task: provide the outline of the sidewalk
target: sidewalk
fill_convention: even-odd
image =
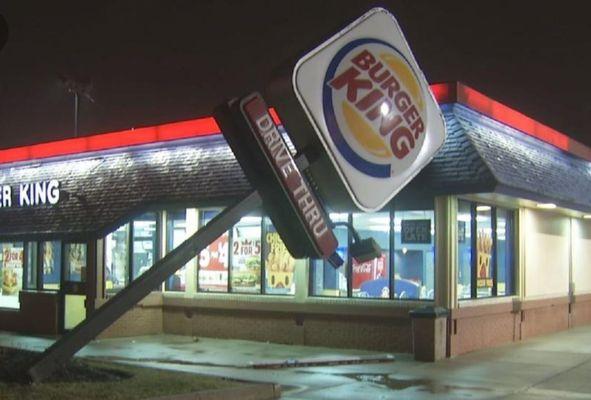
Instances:
[[[436,363],[423,363],[414,361],[411,355],[396,355],[396,361],[388,363],[277,369],[252,369],[250,362],[308,358],[324,358],[382,354],[373,352],[283,345],[235,340],[227,340],[169,335],[163,335],[93,341],[77,355],[85,357],[102,358],[144,366],[184,371],[258,382],[273,382],[283,385],[284,399],[340,399],[485,399],[494,398],[517,399],[591,399],[591,327],[583,327],[510,345],[472,353]],[[50,344],[51,340],[0,332],[0,345],[41,351]]]

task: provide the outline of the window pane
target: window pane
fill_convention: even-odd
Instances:
[[[265,292],[269,294],[295,294],[294,273],[295,259],[291,256],[272,223],[269,218],[265,218],[266,233],[265,240],[265,253],[266,283]]]
[[[497,211],[497,246],[496,250],[497,266],[497,295],[501,296],[514,294],[514,287],[513,283],[514,279],[513,245],[513,212],[499,208]]]
[[[166,252],[169,252],[181,244],[187,238],[186,229],[186,210],[180,210],[178,211],[168,211],[166,214]],[[165,282],[165,290],[170,291],[184,291],[186,286],[186,267],[183,266],[168,278]]]
[[[202,291],[221,292],[228,292],[228,248],[229,234],[226,232],[219,237],[207,246],[199,255],[198,282],[198,290]],[[217,210],[205,210],[201,211],[200,224],[202,228],[221,211]]]
[[[61,270],[61,241],[42,242],[43,256],[42,260],[43,270],[43,289],[57,290],[60,288]]]
[[[76,282],[84,282],[86,278],[87,260],[87,245],[84,243],[67,243],[65,246],[65,251],[66,255],[65,260],[65,280]]]
[[[355,297],[389,298],[390,294],[389,250],[390,244],[390,220],[389,213],[385,213],[359,214],[353,214],[353,224],[361,239],[373,237],[382,250],[381,256],[369,261],[359,263],[354,259],[352,259],[352,295]]]
[[[336,269],[329,263],[323,260],[310,260],[312,271],[311,275],[312,281],[312,295],[317,296],[330,296],[335,297],[347,296],[347,280],[348,244],[348,228],[344,226],[336,226],[334,233],[338,241],[338,247],[336,251],[344,261],[342,266]],[[330,213],[330,219],[334,222],[348,222],[348,214],[340,214]]]
[[[129,224],[125,224],[110,234],[105,237],[105,288],[107,292],[115,292],[127,285],[129,277],[129,246],[128,242],[129,230]]]
[[[470,203],[465,201],[460,200],[458,203],[458,211],[457,215],[458,223],[457,231],[458,241],[458,284],[457,291],[458,299],[466,299],[471,297],[471,270],[472,258],[471,235],[471,225],[472,223]]]
[[[394,297],[402,299],[434,299],[434,294],[434,210],[414,210],[408,211],[396,210],[394,222],[395,243],[394,262]]]
[[[26,256],[27,262],[26,268],[27,270],[27,282],[25,282],[26,289],[37,289],[38,265],[38,244],[35,242],[30,242],[26,244],[27,258]]]
[[[232,231],[231,272],[231,291],[237,292],[260,293],[261,283],[261,217],[247,216],[241,219],[234,227]]]
[[[153,266],[156,259],[157,240],[156,215],[155,213],[148,213],[139,217],[133,221],[133,241],[132,276],[133,280]]]
[[[23,242],[15,242],[13,243],[1,243],[0,266],[0,307],[11,308],[19,308],[19,292],[22,288],[23,266],[23,257],[24,251],[23,246]]]
[[[492,249],[493,245],[491,207],[486,205],[477,205],[476,210],[476,233],[477,231],[476,244],[477,297],[490,297],[492,294],[493,281],[492,270]]]

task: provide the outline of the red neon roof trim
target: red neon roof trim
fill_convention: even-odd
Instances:
[[[548,126],[541,123],[519,112],[496,101],[473,89],[460,83],[442,83],[429,86],[439,104],[456,102],[465,105],[478,112],[522,132],[586,160],[591,161],[591,149],[585,145]]]
[[[93,135],[25,146],[0,150],[0,163],[7,163],[70,155],[118,148],[194,137],[218,134],[220,130],[214,119],[209,117],[192,120],[170,123],[161,125]]]
[[[92,135],[0,150],[0,164],[27,161],[99,151],[139,145],[219,134],[220,130],[212,116],[198,119],[170,123],[154,126]],[[467,106],[482,114],[577,156],[587,160],[591,161],[591,149],[583,144],[500,103],[493,100],[479,92],[460,83],[437,83],[429,86],[438,103],[443,104],[456,102]],[[280,124],[280,118],[272,107],[270,113],[276,124]]]

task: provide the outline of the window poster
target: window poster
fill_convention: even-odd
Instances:
[[[219,237],[206,247],[199,255],[199,289],[209,291],[227,291],[228,273],[228,233],[226,232]]]
[[[267,293],[276,294],[287,294],[294,293],[295,289],[293,280],[295,260],[288,251],[285,245],[277,232],[270,226],[265,238],[265,256],[266,276],[267,284],[266,289]]]
[[[68,277],[70,281],[83,281],[85,276],[86,270],[86,245],[82,243],[71,243],[67,247]]]
[[[49,241],[47,242],[43,242],[42,247],[43,284],[45,289],[58,289],[60,282],[60,270],[61,248],[61,242],[57,241]]]
[[[233,291],[250,292],[259,292],[261,283],[261,217],[245,217],[241,222],[234,227],[232,235],[231,264],[231,283]],[[250,219],[254,220],[251,223]]]
[[[23,243],[3,243],[1,248],[0,261],[1,272],[0,276],[1,282],[1,296],[18,296],[18,292],[22,287],[23,265]]]
[[[491,273],[491,261],[493,241],[491,235],[487,233],[483,230],[479,230],[477,234],[477,288],[491,288],[493,285],[493,281]]]

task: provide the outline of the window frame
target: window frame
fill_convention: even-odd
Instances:
[[[470,228],[471,234],[470,241],[471,251],[470,274],[471,278],[470,297],[457,299],[459,302],[509,297],[516,296],[515,280],[517,275],[517,267],[515,254],[517,250],[516,244],[517,240],[515,226],[516,226],[517,210],[512,208],[504,207],[484,202],[458,198],[458,205],[460,201],[469,203],[470,207]],[[477,206],[487,206],[491,208],[491,236],[492,240],[491,261],[491,276],[493,283],[490,296],[478,296],[477,279],[478,270],[477,243],[478,223],[477,219],[478,213]],[[506,223],[513,228],[508,248],[512,251],[509,268],[511,270],[510,277],[511,282],[510,291],[505,290],[505,294],[499,295],[498,292],[498,238],[497,227],[498,209],[503,209],[506,213]],[[457,280],[459,269],[456,273],[456,286]],[[458,245],[457,240],[455,244],[457,251]],[[455,262],[459,263],[459,259]],[[509,279],[507,275],[505,279]]]

